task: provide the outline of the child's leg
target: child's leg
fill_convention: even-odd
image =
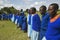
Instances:
[[[16,18],[15,24],[17,24],[17,20]]]
[[[28,37],[30,37],[30,25],[28,23]]]
[[[41,30],[39,34],[40,34],[39,37],[40,35],[40,39],[38,40],[42,40],[45,35],[45,32],[47,31]]]
[[[39,32],[37,32],[33,30],[32,31],[31,40],[38,40]]]
[[[46,40],[46,39],[45,35],[42,39],[42,40]]]

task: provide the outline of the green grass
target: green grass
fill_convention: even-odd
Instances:
[[[19,29],[15,27],[17,26],[13,23],[9,21],[0,21],[0,40],[28,40],[27,35],[27,33],[25,33]]]

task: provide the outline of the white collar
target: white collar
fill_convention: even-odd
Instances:
[[[33,14],[31,15],[33,16],[37,14],[37,13]]]

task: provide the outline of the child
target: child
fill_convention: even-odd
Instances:
[[[22,31],[22,29],[23,20],[24,16],[24,13],[20,13],[18,20],[18,24]]]
[[[6,20],[6,13],[3,13],[2,16],[3,20]]]
[[[27,19],[25,15],[23,19],[22,30],[25,32],[27,32]]]
[[[15,16],[14,21],[14,22],[17,26],[17,22],[19,17],[18,12]]]
[[[28,14],[27,19],[28,31],[27,29],[28,33],[28,37],[31,38],[31,30],[32,32],[31,28],[32,30],[31,23],[31,16],[30,9],[28,9]]]
[[[12,16],[11,21],[14,22],[14,14],[12,14]]]
[[[58,4],[54,3],[50,5],[48,9],[48,11],[50,15],[50,20],[48,24],[48,28],[46,34],[46,40],[60,40],[60,15],[57,14],[57,12],[59,8]]]
[[[11,22],[12,15],[13,16],[11,12],[9,15],[8,13],[8,17]]]
[[[30,11],[32,15],[32,20],[31,18],[32,22],[31,20],[32,29],[31,40],[38,40],[38,39],[40,28],[41,21],[39,16],[38,15],[37,13],[36,15],[36,9],[37,8],[34,7],[30,8]]]
[[[39,34],[39,40],[42,40],[45,35],[47,28],[49,20],[49,15],[46,11],[46,6],[42,5],[39,10],[42,16],[41,24],[40,33],[39,32],[40,36]]]

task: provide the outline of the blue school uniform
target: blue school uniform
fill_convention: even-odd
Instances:
[[[12,17],[12,13],[8,14],[8,18],[10,21]]]
[[[39,33],[41,24],[40,16],[39,18],[38,14],[33,14],[32,19],[32,31],[31,40],[38,40]]]
[[[18,19],[18,23],[19,27],[23,28],[22,27],[23,21],[24,15],[25,14],[21,13]]]
[[[27,18],[28,28],[28,37],[31,37],[32,28],[31,23],[31,14],[28,14]]]
[[[14,23],[15,23],[17,16],[18,15],[14,15]]]
[[[6,20],[8,20],[8,14],[6,14]]]
[[[32,29],[38,32],[40,31],[41,23],[40,16],[39,18],[38,14],[35,14],[32,19]]]
[[[25,16],[23,19],[22,29],[23,31],[27,31],[27,18]]]
[[[31,14],[29,14],[29,17],[28,24],[31,25]]]
[[[9,16],[10,21],[13,15],[11,12],[9,15]]]
[[[46,34],[46,40],[60,40],[60,16],[59,18],[55,20],[55,21],[51,23],[50,21],[48,24],[48,28]]]
[[[19,15],[16,15],[15,24],[18,24],[18,21]]]
[[[20,15],[17,22],[19,27],[21,27],[21,18]]]
[[[45,35],[47,28],[49,20],[49,14],[47,13],[44,15],[42,15],[42,19],[41,23],[40,34],[39,32],[40,36],[39,34],[39,40],[43,40],[42,39]]]
[[[11,19],[12,22],[14,22],[14,14],[11,15],[13,15]]]
[[[6,18],[6,14],[4,12],[2,15],[3,20],[7,19]]]

